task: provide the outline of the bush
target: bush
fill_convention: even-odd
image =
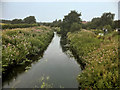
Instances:
[[[112,31],[112,29],[110,25],[105,25],[104,28],[105,29],[109,30],[107,31],[110,32]]]

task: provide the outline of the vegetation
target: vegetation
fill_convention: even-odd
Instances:
[[[42,53],[46,48],[51,40],[53,36],[53,30],[51,28],[43,26],[39,26],[41,27],[26,28],[20,29],[21,28],[16,29],[12,29],[4,30],[2,33],[2,64],[3,72],[5,71],[7,67],[14,65],[21,64],[25,64],[25,63],[30,61],[30,62],[32,61],[28,60],[29,56],[33,55],[37,55],[38,53]]]
[[[70,43],[70,49],[71,47],[72,51],[77,52],[76,54],[82,58],[82,56],[87,56],[88,54],[89,53],[90,53],[100,47],[100,41],[102,41],[97,38],[95,38],[96,36],[94,33],[86,30],[82,30],[81,32],[68,33],[68,35],[67,33],[68,39]],[[87,61],[81,61],[85,63]]]
[[[38,24],[3,24],[2,27],[2,29],[9,29],[20,28],[24,28],[31,27],[38,26]]]
[[[38,26],[37,22],[36,24],[36,20],[34,16],[30,16],[23,19],[24,20],[20,19],[6,20],[2,20],[1,19],[2,23],[0,23],[0,26],[2,26],[2,29],[7,29],[20,28],[24,28]]]
[[[34,16],[29,16],[27,17],[22,20],[23,19],[19,19],[7,20],[2,20],[1,19],[2,23],[9,24],[25,24],[23,23],[30,24],[35,24],[36,22],[36,20]]]
[[[116,32],[109,33],[108,35],[104,36],[104,39],[98,39],[98,37],[93,33],[89,31],[80,31],[82,32],[68,33],[68,39],[70,42],[70,47],[72,47],[79,57],[81,57],[84,62],[86,65],[85,69],[83,71],[79,76],[78,74],[78,79],[81,88],[117,88],[119,87],[118,78],[118,38],[118,33]]]
[[[36,20],[34,16],[31,16],[24,18],[23,22],[25,23],[32,24],[36,23]]]
[[[81,13],[80,14],[75,11],[70,11],[72,12],[68,13],[68,15],[64,16],[63,22],[62,22],[61,26],[61,30],[62,36],[66,36],[66,34],[71,30],[72,32],[74,27],[76,29],[73,31],[80,29],[80,27],[81,26],[77,25],[81,23],[81,17],[80,19]]]
[[[92,29],[102,29],[105,27],[103,26],[110,25],[112,29],[115,28],[115,24],[116,25],[113,20],[114,20],[114,17],[115,15],[109,12],[107,13],[102,13],[104,14],[100,17],[94,18],[90,21],[92,22],[86,23],[88,24],[84,26],[84,25],[82,26],[86,29],[89,29],[87,28]]]
[[[82,27],[81,26],[81,25],[77,23],[73,23],[70,28],[71,33],[72,32],[76,31],[80,31]]]
[[[120,38],[120,37],[117,32],[113,31],[114,29],[119,28],[120,28],[120,20],[118,20],[114,21],[114,14],[109,12],[105,13],[103,13],[101,17],[96,17],[86,24],[81,23],[82,21],[80,17],[82,15],[76,11],[72,11],[65,16],[63,20],[56,20],[51,23],[39,23],[40,27],[34,27],[38,25],[34,16],[30,16],[23,19],[3,20],[2,21],[2,29],[4,29],[2,33],[2,48],[0,48],[0,50],[2,50],[2,62],[2,68],[3,74],[7,69],[7,68],[13,65],[27,64],[25,63],[30,62],[33,60],[29,60],[29,57],[43,52],[46,48],[50,42],[53,36],[53,31],[55,31],[60,34],[61,34],[61,39],[65,39],[66,40],[61,43],[67,42],[65,43],[69,43],[65,46],[70,48],[74,54],[75,53],[78,58],[78,61],[84,63],[82,64],[86,66],[82,72],[77,78],[81,88],[118,88],[119,86],[118,75],[118,38]],[[41,86],[41,88],[46,88],[48,85],[50,89],[52,86],[44,82],[43,82]],[[105,32],[106,28],[108,32],[106,34]],[[46,27],[46,26],[52,26],[51,27]],[[26,27],[30,27],[31,28],[26,28]],[[47,25],[43,26],[41,25]],[[0,64],[1,66],[1,61]],[[28,68],[30,67],[25,67]]]

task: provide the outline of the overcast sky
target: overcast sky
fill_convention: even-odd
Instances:
[[[64,15],[66,15],[72,10],[76,10],[79,14],[81,11],[82,17],[81,15],[82,20],[89,21],[93,18],[95,17],[99,17],[105,12],[110,12],[115,14],[115,20],[118,19],[118,2],[2,2],[2,19],[7,19],[11,20],[16,18],[21,19],[22,19],[28,16],[35,16],[35,17],[38,23],[39,22],[50,22],[55,20],[56,19],[63,19]]]

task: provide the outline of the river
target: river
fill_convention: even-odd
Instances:
[[[33,62],[30,67],[32,67],[29,69],[24,71],[24,72],[19,69],[18,69],[14,72],[17,72],[17,75],[13,75],[12,79],[10,76],[8,80],[3,81],[3,88],[39,88],[43,86],[44,88],[46,84],[47,89],[48,88],[52,87],[53,88],[63,88],[61,87],[68,88],[78,88],[77,76],[81,71],[80,65],[77,62],[74,57],[70,57],[70,55],[69,55],[64,52],[63,52],[61,44],[60,46],[60,41],[61,37],[55,33],[53,39],[44,53],[42,58],[37,61],[38,62]],[[21,73],[18,73],[19,72]]]

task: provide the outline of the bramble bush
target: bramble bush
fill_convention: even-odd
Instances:
[[[28,60],[27,56],[33,55],[37,55],[38,53],[42,53],[46,48],[51,40],[53,36],[53,30],[50,28],[46,27],[46,28],[46,30],[41,29],[44,27],[45,28],[44,26],[40,26],[42,27],[25,28],[21,29],[19,28],[15,29],[11,29],[5,30],[2,32],[2,65],[3,71],[8,67],[12,65],[14,65],[22,63]]]

